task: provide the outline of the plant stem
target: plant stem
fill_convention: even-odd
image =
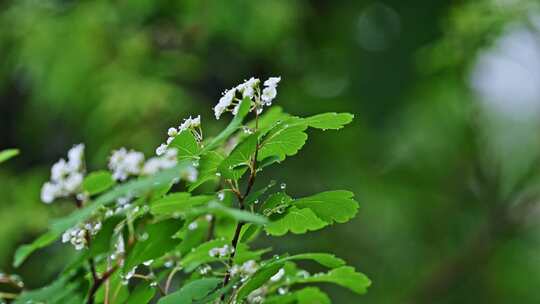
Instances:
[[[97,276],[97,273],[96,275],[97,279],[95,280],[94,281],[89,291],[89,293],[88,298],[86,303],[89,304],[94,304],[95,299],[95,295],[96,293],[104,282],[118,269],[118,266],[114,266],[114,267],[105,272],[101,277]]]
[[[249,194],[253,187],[256,175],[257,169],[257,162],[258,152],[260,147],[258,141],[256,147],[253,157],[250,174],[245,192],[243,195],[238,191],[235,191],[239,202],[240,210],[245,210],[244,200]],[[229,269],[226,273],[223,282],[223,288],[229,283],[231,276],[230,269],[233,265],[238,243],[242,228],[245,224],[245,222],[239,221],[237,224],[231,243],[233,250],[230,255],[228,263]],[[255,121],[256,125],[255,129],[258,130],[258,120],[259,116],[256,110],[256,116]],[[223,301],[225,297],[225,293],[221,297],[221,301]]]

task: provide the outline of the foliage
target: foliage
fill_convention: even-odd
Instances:
[[[20,247],[15,255],[14,266],[19,266],[35,251],[51,244],[61,237],[63,242],[71,242],[77,250],[77,256],[49,286],[33,291],[23,291],[15,303],[39,302],[44,303],[150,303],[259,303],[265,302],[328,303],[329,299],[323,291],[312,287],[297,289],[307,283],[333,283],[359,294],[364,294],[371,283],[367,277],[330,253],[301,253],[293,255],[273,252],[269,249],[253,249],[253,243],[261,229],[274,236],[281,236],[287,233],[302,234],[337,223],[345,223],[356,215],[358,207],[352,192],[341,190],[327,191],[301,198],[294,198],[287,194],[286,184],[274,189],[274,182],[261,186],[256,182],[271,165],[281,164],[287,157],[297,154],[306,142],[308,128],[338,130],[352,121],[353,116],[346,113],[327,113],[304,118],[289,115],[278,109],[264,111],[275,97],[279,76],[264,81],[264,88],[253,78],[227,92],[215,109],[217,117],[229,110],[235,116],[227,127],[215,137],[203,139],[200,117],[186,119],[179,128],[168,129],[169,140],[155,151],[159,155],[145,161],[139,152],[123,149],[114,151],[109,161],[111,171],[99,170],[86,174],[82,144],[68,151],[68,161],[62,159],[52,167],[50,182],[45,183],[42,189],[43,202],[50,203],[59,197],[76,202],[77,209],[63,218],[54,220],[48,232],[30,244]],[[329,270],[311,275],[301,268],[298,261],[314,261]],[[74,185],[73,178],[80,175],[85,177]]]

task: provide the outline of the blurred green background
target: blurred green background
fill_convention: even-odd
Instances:
[[[38,0],[13,0],[0,3],[0,149],[18,147],[23,154],[0,167],[0,270],[21,274],[29,287],[38,287],[52,278],[70,252],[60,245],[38,252],[20,270],[11,268],[11,257],[16,247],[43,233],[49,220],[66,212],[61,204],[47,206],[39,202],[39,188],[47,178],[49,167],[75,143],[86,142],[89,168],[105,168],[109,150],[123,146],[150,153],[165,139],[165,130],[187,116],[201,113],[206,134],[214,134],[227,120],[214,121],[212,110],[222,91],[249,77],[283,76],[276,103],[295,115],[308,115],[326,111],[344,111],[356,114],[355,122],[340,132],[313,132],[301,154],[287,160],[284,166],[268,171],[267,177],[287,183],[289,193],[298,196],[330,189],[352,189],[362,206],[355,221],[308,235],[265,240],[260,245],[273,245],[278,252],[333,251],[373,279],[369,293],[359,299],[344,289],[326,288],[337,303],[540,303],[540,240],[538,199],[540,95],[540,6],[533,0],[290,1],[118,0],[114,1]]]

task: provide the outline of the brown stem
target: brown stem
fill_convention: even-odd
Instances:
[[[248,196],[251,191],[253,187],[256,175],[257,169],[257,162],[258,152],[260,147],[257,141],[256,149],[252,160],[251,171],[250,175],[248,179],[248,183],[244,194],[243,195],[237,191],[236,192],[238,200],[240,206],[240,210],[245,210],[244,199]],[[245,224],[245,222],[239,221],[236,227],[233,238],[231,244],[233,249],[229,257],[228,263],[229,267],[232,267],[234,258],[236,253],[240,235],[242,228]],[[223,288],[229,283],[231,275],[229,270],[227,270],[223,282]],[[256,114],[256,129],[258,129],[258,114]],[[221,297],[221,301],[223,301],[225,297],[225,293]]]
[[[209,241],[213,238],[214,234],[216,218],[212,214],[211,221],[210,219],[207,235],[206,240]]]
[[[90,288],[87,301],[86,303],[89,304],[94,304],[95,299],[95,295],[96,293],[104,282],[108,280],[108,279],[118,268],[118,266],[114,266],[114,267],[105,272],[101,277],[97,276],[97,274],[96,273],[97,280],[96,278]]]

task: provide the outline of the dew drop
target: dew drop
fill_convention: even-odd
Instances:
[[[139,240],[142,241],[146,241],[149,237],[148,233],[144,232],[146,233],[143,233],[143,234],[139,236]]]
[[[189,224],[188,227],[189,230],[194,230],[198,228],[198,226],[197,222],[193,222]]]

